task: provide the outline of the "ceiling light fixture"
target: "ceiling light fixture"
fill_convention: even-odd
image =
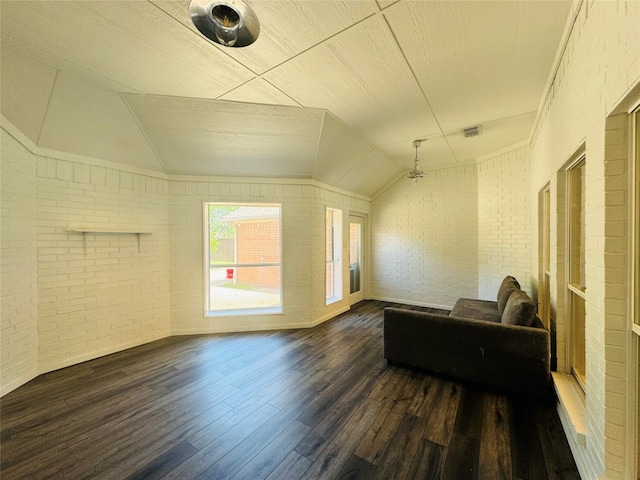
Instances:
[[[417,151],[421,144],[422,140],[414,140],[413,145],[416,151],[414,163],[414,168],[408,172],[407,177],[417,183],[418,179],[423,178],[425,173],[420,169]]]
[[[250,7],[240,0],[224,0],[220,1],[202,0],[192,0],[189,7],[190,17],[197,29],[207,38],[226,47],[242,47],[250,45],[257,39],[260,32],[260,25],[257,17]]]

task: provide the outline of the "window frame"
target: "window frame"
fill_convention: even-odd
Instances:
[[[326,206],[325,209],[325,305],[330,305],[343,300],[342,255],[343,231],[343,210]],[[329,279],[328,275],[330,265],[332,274],[331,295],[329,291]],[[328,242],[331,238],[331,248],[329,256],[329,247]],[[331,224],[329,224],[329,215],[331,212]]]
[[[586,225],[585,218],[586,211],[585,204],[586,199],[584,194],[586,174],[586,153],[582,150],[566,169],[566,213],[567,217],[566,240],[566,288],[567,328],[568,335],[567,342],[567,356],[569,371],[580,387],[583,393],[586,394],[587,373],[586,368],[587,361],[586,354],[586,286],[574,284],[575,272],[574,268],[576,264],[574,260],[575,255],[576,215],[573,206],[576,194],[576,187],[573,173],[579,168],[584,168],[580,188],[580,216],[577,220],[580,230],[579,234],[583,237],[579,253],[580,283],[587,283],[581,280],[586,267],[585,230]],[[579,320],[576,315],[582,315]],[[576,348],[580,348],[579,353]]]
[[[284,257],[283,246],[282,203],[272,202],[229,202],[203,201],[203,224],[204,284],[204,317],[236,316],[241,315],[260,315],[283,314],[283,300],[284,294],[283,273]],[[275,306],[262,307],[258,306],[253,306],[245,308],[221,309],[211,309],[211,284],[210,229],[209,206],[241,207],[278,207],[278,213],[277,221],[278,227],[278,252],[279,262],[254,263],[232,262],[216,265],[216,268],[233,269],[236,273],[238,268],[269,267],[279,267],[279,273],[279,304]],[[238,247],[234,243],[234,250]]]
[[[539,287],[538,291],[539,309],[539,315],[542,322],[546,329],[552,331],[551,310],[551,204],[551,187],[549,181],[539,192],[539,275]]]

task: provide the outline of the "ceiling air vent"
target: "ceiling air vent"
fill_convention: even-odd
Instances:
[[[481,126],[477,126],[468,128],[462,130],[465,138],[468,138],[480,135],[482,133]]]

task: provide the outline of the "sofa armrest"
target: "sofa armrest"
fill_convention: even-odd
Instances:
[[[384,358],[393,363],[400,363],[515,392],[546,395],[550,384],[550,334],[544,329],[503,324],[480,320],[387,307],[384,311]]]

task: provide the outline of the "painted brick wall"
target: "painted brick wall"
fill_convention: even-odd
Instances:
[[[402,178],[372,202],[372,234],[371,296],[378,299],[449,308],[461,297],[478,298],[478,218],[477,214],[478,188],[476,165],[429,172],[417,184]]]
[[[169,335],[169,263],[167,185],[166,180],[105,167],[52,158],[39,157],[37,166],[38,232],[39,354],[40,371],[47,371],[164,337]],[[76,228],[116,231],[140,231],[149,233],[140,237],[140,249],[137,235],[121,234],[79,234],[65,231]]]
[[[176,177],[170,181],[169,207],[171,271],[171,286],[172,334],[305,327],[321,322],[348,308],[348,295],[341,301],[327,307],[324,303],[324,211],[326,205],[343,209],[343,218],[347,219],[350,211],[368,214],[369,206],[367,201],[315,185],[299,182],[277,182],[191,181]],[[204,316],[203,219],[203,201],[234,202],[280,203],[282,207],[283,315]],[[348,264],[343,275],[348,278]],[[343,246],[346,254],[347,244],[346,239]]]
[[[505,275],[512,275],[516,277],[524,290],[531,294],[530,275],[530,202],[528,190],[529,182],[529,150],[527,145],[481,161],[477,165],[478,187],[478,282],[479,298],[495,301],[498,288]]]
[[[628,116],[623,114],[609,117],[606,122],[604,176],[605,202],[603,223],[605,240],[604,268],[603,275],[606,321],[601,337],[594,339],[599,351],[604,353],[606,373],[605,382],[604,416],[601,420],[604,425],[606,472],[607,476],[614,478],[623,474],[625,466],[625,456],[627,451],[624,441],[627,426],[624,406],[627,393],[626,388],[626,372],[630,368],[626,364],[626,342],[629,322],[627,307],[628,278],[627,271],[631,256],[627,249],[630,235],[628,221],[631,210],[628,193],[629,177],[629,166],[627,157],[628,143],[632,138],[629,126]]]
[[[556,307],[558,330],[558,362],[561,369],[561,336],[565,331],[563,252],[565,235],[561,219],[565,212],[555,212],[564,196],[562,166],[582,144],[586,144],[586,264],[586,326],[587,349],[586,440],[583,444],[574,442],[570,426],[564,425],[583,478],[626,478],[625,465],[621,455],[626,434],[619,417],[625,407],[620,374],[624,367],[627,344],[619,330],[626,312],[626,300],[620,300],[618,287],[622,286],[620,262],[626,247],[626,232],[619,221],[620,212],[626,208],[620,157],[611,151],[622,148],[615,143],[621,139],[619,124],[606,122],[606,118],[621,100],[625,100],[640,80],[640,3],[636,1],[602,2],[588,0],[574,5],[578,11],[549,93],[543,104],[533,137],[531,159],[531,197],[535,197],[542,186],[551,179],[552,197],[552,253],[552,276],[552,302]],[[533,251],[531,268],[533,275],[537,276],[537,249]],[[537,206],[533,206],[532,225],[537,217]],[[537,239],[532,236],[532,244],[537,245]]]
[[[38,347],[37,266],[37,248],[36,157],[2,129],[1,145],[0,210],[0,307],[1,311],[0,380],[0,395],[5,393],[33,378],[38,372],[37,351]]]

